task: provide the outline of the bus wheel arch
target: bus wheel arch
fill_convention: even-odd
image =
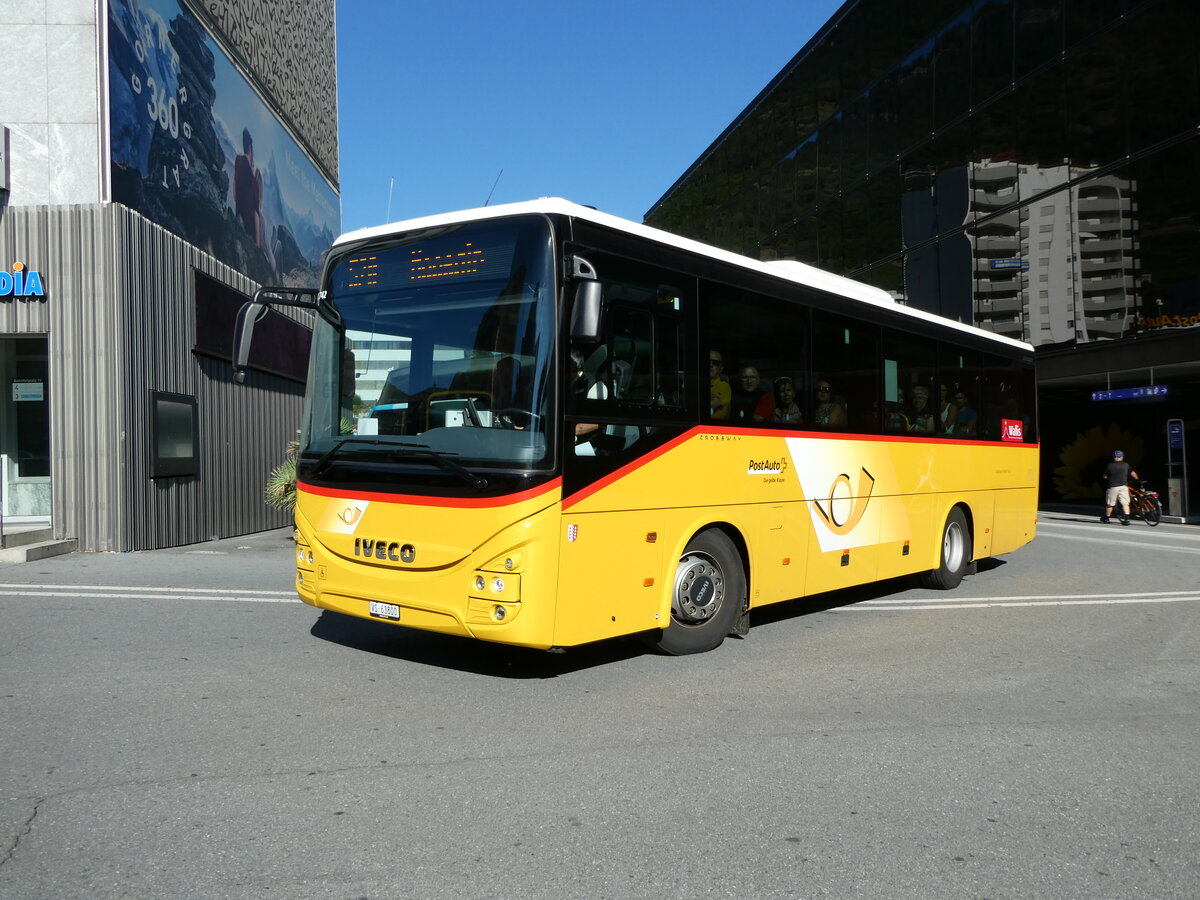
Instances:
[[[964,503],[959,503],[950,508],[941,527],[938,545],[938,566],[917,576],[922,586],[930,589],[949,590],[957,587],[971,567],[974,555],[973,522],[969,507]]]
[[[693,534],[680,555],[670,582],[670,620],[667,627],[648,632],[644,639],[654,648],[671,655],[683,655],[716,649],[730,632],[744,633],[748,583],[747,549],[740,533],[729,525],[710,525]]]

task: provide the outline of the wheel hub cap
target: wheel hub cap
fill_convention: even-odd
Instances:
[[[722,605],[724,591],[724,578],[720,568],[713,559],[704,554],[690,554],[681,560],[677,572],[672,607],[673,616],[679,621],[687,623],[702,622],[712,617]]]

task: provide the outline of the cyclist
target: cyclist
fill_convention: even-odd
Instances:
[[[1123,526],[1129,526],[1130,498],[1127,484],[1130,477],[1138,478],[1137,474],[1125,460],[1123,450],[1114,450],[1113,461],[1109,463],[1104,474],[1106,484],[1105,503],[1105,513],[1100,517],[1101,523],[1108,523],[1114,508],[1119,502],[1122,512],[1119,520]]]

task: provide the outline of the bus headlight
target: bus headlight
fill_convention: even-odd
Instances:
[[[518,603],[522,600],[521,582],[523,575],[516,573],[498,574],[495,570],[478,569],[471,575],[469,594],[472,599],[487,603],[487,614],[490,619],[493,615],[493,604],[499,602],[509,609],[497,619],[507,616],[510,620],[515,612],[511,605]]]

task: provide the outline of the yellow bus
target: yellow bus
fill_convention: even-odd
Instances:
[[[407,627],[550,650],[633,633],[672,655],[710,650],[731,633],[746,633],[750,610],[794,598],[911,574],[933,587],[954,588],[979,559],[1013,551],[1035,536],[1038,454],[1032,349],[1028,345],[906,307],[881,290],[794,262],[759,262],[554,198],[429,217],[352,232],[337,239],[327,257],[320,291],[263,288],[240,315],[235,364],[244,367],[255,321],[268,304],[310,306],[315,321],[297,468],[295,590],[312,606]]]

